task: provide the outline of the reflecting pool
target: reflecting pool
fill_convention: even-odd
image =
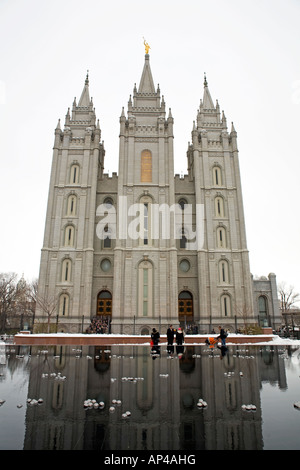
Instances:
[[[142,345],[90,346],[57,346],[33,347],[2,344],[0,354],[0,450],[96,450],[111,451],[115,450],[180,451],[190,452],[202,450],[243,450],[300,449],[300,410],[293,405],[300,400],[300,346],[265,346],[229,345],[227,352],[204,345],[183,347],[169,351],[164,344],[156,351],[151,351],[149,346]]]

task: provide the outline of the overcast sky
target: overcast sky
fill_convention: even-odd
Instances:
[[[271,271],[277,274],[277,283],[284,282],[300,293],[300,232],[299,187],[300,165],[299,139],[300,93],[300,0],[170,0],[144,2],[140,0],[58,0],[0,0],[0,159],[1,195],[0,272],[15,272],[30,280],[39,276],[40,251],[42,247],[55,128],[59,118],[64,124],[65,114],[75,98],[80,99],[87,70],[89,70],[90,91],[99,120],[106,151],[105,172],[118,171],[119,119],[123,105],[126,113],[128,100],[135,83],[139,84],[144,62],[143,36],[150,45],[150,63],[155,85],[159,85],[166,102],[166,109],[171,108],[174,120],[175,173],[187,173],[186,151],[203,91],[203,77],[206,72],[209,89],[214,101],[218,100],[229,125],[233,121],[237,132],[248,245],[251,271],[254,276],[267,276]]]

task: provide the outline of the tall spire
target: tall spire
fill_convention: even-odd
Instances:
[[[156,93],[155,89],[152,75],[149,60],[149,55],[145,53],[145,62],[140,82],[139,86],[138,93]]]
[[[78,105],[80,107],[87,107],[90,105],[89,88],[89,79],[88,72],[90,71],[87,71],[84,88],[81,95]]]
[[[203,108],[206,109],[213,109],[215,108],[209,91],[208,86],[206,75],[205,73],[204,76],[204,85],[203,104]]]

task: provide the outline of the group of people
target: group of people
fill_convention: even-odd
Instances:
[[[227,334],[224,329],[220,326],[219,327],[219,335],[216,337],[210,337],[206,339],[205,343],[211,348],[213,348],[216,344],[217,346],[217,348],[220,349],[221,355],[220,354],[220,359],[223,359],[227,352],[226,342]],[[218,345],[219,340],[221,340],[221,346]]]
[[[178,356],[182,355],[183,351],[184,336],[183,331],[180,326],[178,329],[173,328],[173,325],[169,325],[167,332],[167,352],[171,355],[174,351],[174,339],[176,342],[176,351]],[[220,358],[222,359],[226,354],[228,350],[226,346],[226,340],[227,334],[223,328],[219,325],[219,335],[212,337],[208,337],[205,342],[210,348],[214,348],[215,344],[220,351]],[[160,348],[159,344],[160,340],[160,333],[153,327],[151,335],[151,351],[153,358],[160,354]],[[221,346],[218,345],[220,339],[221,341]]]
[[[104,334],[109,333],[109,329],[108,322],[105,321],[98,317],[93,317],[90,324],[86,331],[86,333],[91,334]]]
[[[176,331],[176,328],[175,330],[171,324],[167,330],[167,344],[169,345],[173,345],[174,339],[175,336],[177,345],[182,345],[184,341],[184,338],[183,331],[180,326]],[[156,328],[152,328],[151,339],[151,345],[156,346],[159,344],[160,340],[160,335]]]
[[[180,327],[177,329],[173,328],[173,325],[169,325],[169,327],[167,330],[167,350],[170,355],[174,352],[174,347],[173,343],[175,338],[176,343],[177,353],[182,354],[183,350],[184,336],[182,328]],[[156,355],[160,353],[160,348],[159,344],[160,340],[160,333],[153,327],[151,335],[151,344],[152,350],[151,348],[152,355]]]

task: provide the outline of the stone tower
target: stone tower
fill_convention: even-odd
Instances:
[[[89,80],[87,75],[82,93],[78,105],[74,99],[71,116],[69,108],[66,115],[64,129],[62,130],[59,121],[55,131],[55,135],[45,228],[43,248],[42,247],[35,326],[37,330],[40,322],[46,322],[51,315],[51,323],[56,322],[57,314],[65,331],[80,331],[83,316],[91,317],[91,304],[94,252],[94,233],[96,210],[96,200],[97,182],[103,171],[105,149],[100,141],[101,133],[96,117],[92,100],[89,95]]]
[[[155,89],[149,62],[149,55],[146,53],[143,71],[138,89],[134,85],[133,96],[129,98],[127,119],[123,109],[120,121],[120,145],[118,183],[118,193],[119,213],[114,264],[114,292],[112,325],[115,331],[132,331],[133,321],[138,331],[149,331],[150,327],[177,321],[177,258],[174,234],[163,234],[161,220],[172,226],[166,218],[174,217],[168,209],[175,204],[173,148],[173,119],[170,110],[166,112],[164,98],[160,93],[159,86]],[[127,221],[122,217],[128,215]],[[123,201],[125,206],[120,208]]]
[[[207,81],[205,76],[203,97],[192,131],[192,141],[189,145],[187,153],[188,163],[188,172],[187,181],[176,179],[176,191],[197,207],[203,205],[204,211],[203,229],[204,239],[202,246],[198,248],[196,253],[191,252],[188,259],[196,274],[195,279],[189,279],[191,291],[195,293],[194,316],[201,329],[209,330],[213,325],[220,324],[229,326],[234,319],[240,323],[246,317],[253,322],[253,306],[252,283],[247,246],[237,146],[237,135],[232,123],[231,132],[227,130],[227,122],[223,111],[221,114],[218,102],[214,106],[208,87]]]

